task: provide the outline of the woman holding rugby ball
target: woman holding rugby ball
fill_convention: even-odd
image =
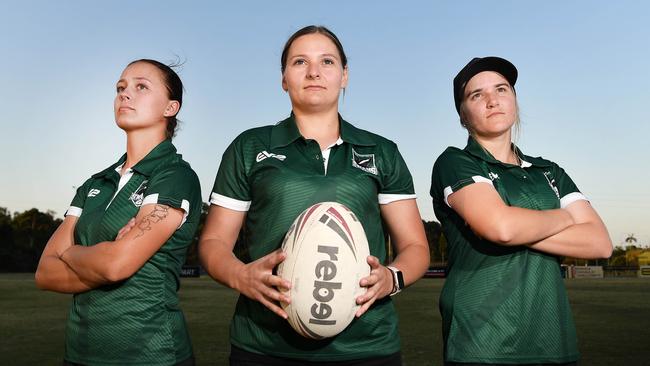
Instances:
[[[126,153],[114,164],[94,175],[79,187],[63,222],[49,240],[41,257],[36,274],[36,283],[41,289],[74,294],[66,328],[64,365],[194,365],[193,354],[183,315],[178,306],[179,274],[199,222],[201,202],[198,177],[177,151],[171,141],[177,123],[176,116],[181,107],[183,88],[180,78],[170,67],[154,60],[142,59],[129,63],[117,83],[114,107],[116,124],[126,133]]]
[[[238,136],[224,153],[210,200],[212,204],[200,242],[200,254],[204,267],[213,278],[241,293],[231,325],[231,365],[401,365],[400,346],[395,309],[389,296],[402,289],[395,283],[393,274],[403,276],[403,285],[411,284],[422,276],[429,263],[427,243],[416,203],[411,176],[394,143],[380,136],[357,128],[342,119],[338,112],[339,94],[348,84],[347,60],[339,39],[324,26],[308,26],[294,33],[286,43],[281,59],[282,87],[289,95],[292,111],[288,118],[274,125],[251,129]],[[285,234],[297,216],[313,204],[325,201],[339,202],[351,209],[361,221],[368,239],[371,255],[367,260],[372,272],[359,283],[368,290],[355,300],[361,305],[354,321],[337,336],[323,340],[312,340],[302,337],[291,328],[279,303],[291,300],[280,292],[293,285],[275,275],[273,269],[286,258],[279,249]],[[386,257],[382,219],[385,223],[398,253],[390,269],[382,264]],[[245,229],[242,237],[246,258],[236,258],[232,252],[241,227]]]
[[[470,133],[465,149],[450,147],[437,159],[433,169],[431,192],[436,217],[441,221],[449,249],[448,275],[439,301],[442,316],[445,360],[446,365],[575,364],[579,357],[573,320],[560,270],[558,257],[605,258],[611,254],[612,246],[608,233],[599,216],[563,169],[551,161],[526,155],[512,142],[512,132],[519,124],[518,108],[514,86],[517,79],[517,69],[508,61],[497,56],[472,59],[454,78],[454,97],[461,124]]]

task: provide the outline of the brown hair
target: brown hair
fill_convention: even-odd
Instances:
[[[136,63],[143,62],[155,66],[163,75],[163,81],[167,90],[169,99],[177,101],[179,102],[179,111],[182,105],[183,92],[184,88],[181,80],[177,73],[171,68],[180,66],[180,64],[167,65],[155,60],[149,59],[139,59],[128,64],[127,67]],[[174,137],[178,123],[177,114],[173,115],[174,116],[167,117],[166,138],[170,139]]]
[[[282,52],[281,59],[281,72],[284,73],[286,66],[288,56],[288,52],[293,42],[300,37],[305,35],[312,34],[321,34],[329,38],[334,44],[338,50],[341,61],[344,68],[347,66],[347,58],[342,45],[337,36],[331,31],[327,28],[323,26],[309,25],[295,32],[286,42]]]

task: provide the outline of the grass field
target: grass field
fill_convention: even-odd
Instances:
[[[577,327],[582,357],[581,366],[650,365],[650,280],[633,278],[621,279],[612,278],[596,280],[570,280],[566,282]],[[70,296],[40,291],[36,289],[30,274],[0,274],[0,365],[60,365],[63,355],[63,333]],[[198,365],[226,365],[229,346],[228,339],[228,326],[236,299],[236,293],[204,277],[200,279],[182,279],[181,300],[189,325]],[[437,307],[438,296],[444,282],[438,279],[423,279],[395,298],[399,310],[401,325],[402,348],[405,366],[442,365],[442,343],[440,331],[440,317]]]

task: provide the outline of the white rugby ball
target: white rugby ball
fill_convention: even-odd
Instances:
[[[359,286],[360,279],[369,275],[370,269],[367,260],[369,253],[368,243],[363,227],[354,213],[342,204],[334,202],[322,202],[309,207],[298,216],[288,231],[281,247],[287,254],[286,258],[278,267],[277,275],[291,282],[292,286],[286,293],[291,300],[291,304],[281,303],[288,316],[289,323],[298,333],[307,338],[320,339],[335,336],[346,328],[353,319],[358,307],[354,299],[365,292],[365,288]]]

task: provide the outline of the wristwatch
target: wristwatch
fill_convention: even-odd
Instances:
[[[393,276],[393,288],[390,294],[390,296],[392,296],[400,292],[404,287],[404,282],[403,275],[401,271],[395,267],[390,266],[386,266],[391,272]]]

